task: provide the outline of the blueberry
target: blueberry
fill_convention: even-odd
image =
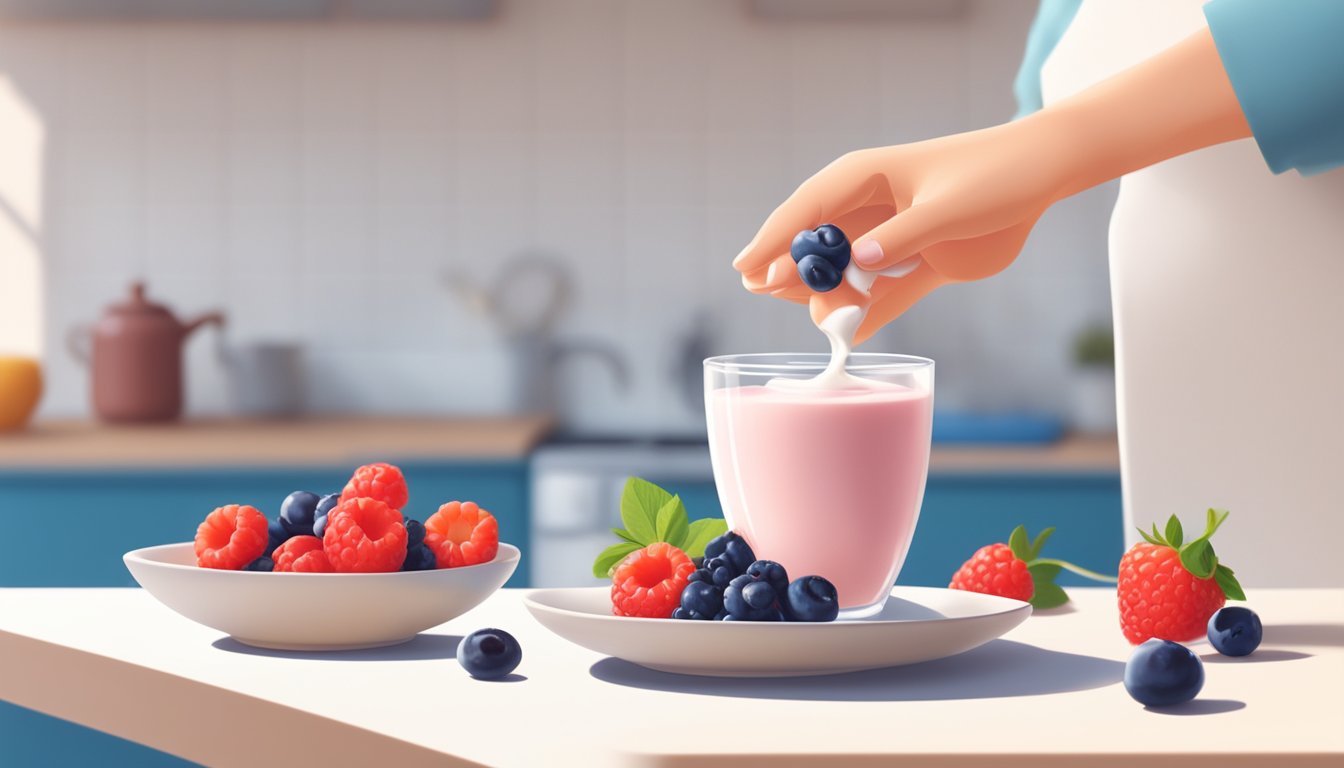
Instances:
[[[497,679],[506,676],[516,668],[521,660],[522,654],[520,645],[512,635],[500,629],[487,628],[473,632],[462,639],[457,648],[457,659],[460,665],[473,677],[480,679]]]
[[[684,620],[691,620],[697,618],[692,612],[680,607],[676,607],[671,614],[671,619]]]
[[[734,576],[742,575],[732,567],[726,558],[715,558],[708,561],[705,568],[693,573],[693,577],[697,573],[704,574],[697,580],[703,580],[725,589]]]
[[[268,542],[266,552],[271,554],[278,547],[291,537],[284,527],[280,520],[277,519],[269,522],[268,527]]]
[[[695,614],[694,618],[710,619],[723,609],[723,590],[710,583],[702,581],[688,582],[680,597],[680,605],[682,609]]]
[[[423,543],[426,531],[424,525],[420,522],[410,518],[405,518],[404,523],[407,533],[407,541],[408,551],[417,545]]]
[[[340,495],[339,493],[333,493],[321,497],[316,506],[314,512],[313,534],[319,538],[324,536],[326,526],[327,518],[331,510],[338,504]]]
[[[787,588],[785,600],[781,601],[786,615],[791,621],[828,622],[833,621],[837,618],[839,610],[837,590],[830,581],[819,576],[804,576],[791,583]]]
[[[749,575],[745,574],[733,579],[724,593],[724,606],[732,620],[747,621],[759,621],[776,620],[771,617],[778,613],[778,596],[768,582],[758,580]]]
[[[408,548],[407,554],[401,568],[402,571],[413,571],[432,570],[437,567],[436,557],[431,549],[422,542]]]
[[[831,224],[823,224],[815,229],[800,231],[793,239],[790,250],[791,256],[795,262],[800,264],[807,257],[811,255],[819,256],[838,272],[842,271],[850,264],[851,248],[848,239],[840,228]]]
[[[244,566],[243,570],[257,572],[270,572],[274,570],[274,562],[270,557],[262,556]]]
[[[1220,609],[1210,619],[1207,626],[1208,639],[1217,651],[1223,655],[1236,657],[1249,655],[1260,645],[1263,635],[1263,627],[1260,619],[1254,611],[1244,607],[1233,606]]]
[[[844,275],[823,257],[815,254],[809,254],[797,263],[797,267],[801,280],[814,292],[823,293],[828,292],[839,286]]]
[[[763,581],[769,584],[777,598],[783,604],[789,585],[789,579],[785,568],[777,562],[766,560],[758,560],[750,565],[744,573],[759,581]]]
[[[1204,684],[1204,672],[1201,660],[1191,651],[1183,645],[1168,640],[1150,639],[1137,647],[1126,664],[1124,674],[1124,687],[1134,699],[1149,707],[1169,706],[1191,700],[1198,694]]]
[[[279,518],[289,536],[312,535],[316,507],[319,502],[320,498],[317,494],[307,491],[295,491],[287,496],[281,504]]]
[[[737,533],[730,531],[710,541],[705,548],[705,567],[712,571],[721,566],[726,566],[730,568],[733,576],[742,574],[757,559],[749,544]],[[718,566],[714,565],[717,559]]]
[[[700,569],[704,567],[705,558],[702,556],[692,558],[692,562],[696,569]]]
[[[761,618],[751,619],[746,619],[726,612],[720,620],[725,621],[750,621],[773,622],[781,622],[785,620],[782,613],[777,609],[772,608],[765,612]]]

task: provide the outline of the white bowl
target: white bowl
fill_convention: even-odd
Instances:
[[[895,587],[881,612],[870,617],[824,623],[722,622],[613,617],[608,587],[535,590],[524,597],[525,607],[548,629],[579,646],[659,671],[695,675],[737,677],[773,677],[833,674],[924,662],[962,653],[997,638],[1025,621],[1033,609],[1027,602],[952,589],[920,587]]]
[[[363,574],[266,573],[209,569],[196,566],[192,542],[147,547],[126,553],[122,558],[136,581],[160,602],[186,618],[221,631],[248,645],[274,649],[312,651],[377,647],[408,641],[420,632],[454,618],[477,606],[506,582],[519,564],[520,549],[502,542],[494,561],[478,565],[425,571]]]

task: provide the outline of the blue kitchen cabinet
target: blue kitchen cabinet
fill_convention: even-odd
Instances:
[[[199,522],[213,507],[226,503],[250,503],[273,519],[281,500],[292,490],[338,491],[349,476],[349,467],[249,468],[158,470],[0,471],[0,515],[6,530],[0,538],[0,587],[117,587],[136,586],[120,559],[124,551],[153,544],[190,540]],[[528,476],[525,462],[420,463],[400,461],[411,491],[407,514],[422,520],[435,511],[439,502],[474,499],[498,518],[502,539],[523,549],[523,559],[507,586],[526,586],[528,577]],[[179,766],[190,764],[167,754],[0,701],[0,766]]]
[[[273,520],[282,499],[294,489],[309,489],[319,493],[339,491],[348,478],[350,468],[248,468],[114,471],[0,471],[0,514],[5,522],[6,535],[0,538],[0,587],[113,587],[136,586],[120,559],[123,552],[143,546],[193,539],[196,527],[211,509],[225,503],[251,503]],[[407,514],[423,521],[444,501],[475,500],[498,517],[502,539],[523,549],[523,559],[507,586],[523,586],[527,584],[528,480],[525,462],[443,463],[400,462],[411,490]]]

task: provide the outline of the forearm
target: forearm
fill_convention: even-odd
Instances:
[[[1252,135],[1208,29],[1203,29],[1164,51],[1112,77],[1018,122],[1023,130],[1039,131],[1045,140],[1041,145],[1057,153],[1058,195],[1059,199],[1150,165],[1202,148]]]

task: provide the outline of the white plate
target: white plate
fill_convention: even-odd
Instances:
[[[537,590],[524,597],[525,606],[541,624],[562,637],[585,648],[663,672],[728,677],[778,677],[831,674],[917,663],[963,653],[998,637],[1022,623],[1031,613],[1031,605],[1017,600],[957,590],[925,587],[896,587],[882,612],[869,618],[825,623],[712,622],[612,616],[609,587]]]
[[[420,632],[457,617],[482,602],[502,586],[517,568],[521,552],[512,545],[501,543],[496,558],[488,563],[457,568],[409,572],[356,574],[247,572],[197,568],[191,541],[145,548],[126,553],[122,559],[138,583],[160,602],[186,618],[232,635],[236,640],[254,646],[287,650],[338,650],[382,646],[407,641]]]

